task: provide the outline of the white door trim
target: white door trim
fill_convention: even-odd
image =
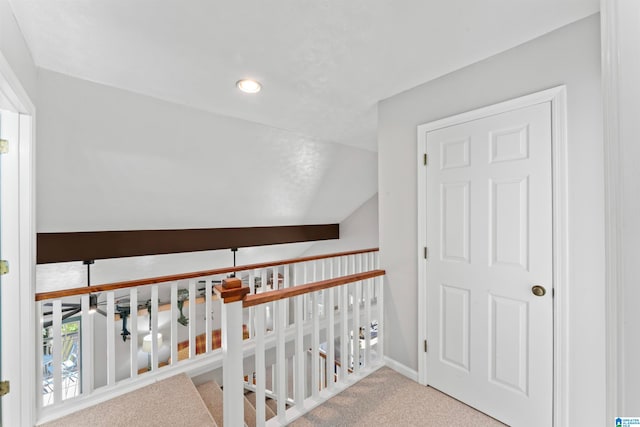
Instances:
[[[566,89],[564,85],[521,97],[417,126],[418,190],[418,247],[417,253],[418,275],[418,343],[419,359],[418,367],[419,383],[427,385],[426,354],[423,350],[423,344],[427,335],[426,321],[427,317],[426,276],[426,262],[423,255],[426,244],[426,225],[423,220],[426,215],[426,170],[423,159],[426,152],[426,132],[545,102],[551,102],[552,124],[553,223],[554,333],[554,350],[553,361],[554,367],[553,414],[555,426],[570,425],[568,417],[569,385],[568,377],[569,355],[569,271],[568,206],[568,179]]]
[[[20,411],[21,421],[19,425],[35,425],[36,395],[35,373],[37,368],[34,349],[37,323],[34,308],[36,252],[35,189],[35,107],[4,55],[0,51],[0,97],[19,114],[19,170],[18,174],[19,210],[19,250],[17,254],[12,254],[11,271],[18,273],[20,290],[19,301],[15,306],[20,308],[19,316],[16,322],[21,339],[11,360],[13,366],[19,367],[21,380],[19,387],[15,387],[15,391],[20,393]]]

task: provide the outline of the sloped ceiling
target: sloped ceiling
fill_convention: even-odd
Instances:
[[[41,68],[38,79],[37,224],[38,232],[266,225],[340,222],[377,192],[376,104],[380,100],[507,49],[598,11],[599,0],[449,0],[445,1],[337,0],[214,1],[206,0],[9,0],[37,65]],[[107,261],[96,267],[96,283],[158,274],[160,266],[170,273],[204,268],[216,259],[213,253]],[[84,285],[84,267],[77,263],[38,271],[39,290]],[[244,253],[240,262],[288,257],[303,252],[309,244]],[[234,82],[246,76],[261,80],[264,89],[256,97],[237,92]]]
[[[70,75],[216,113],[236,117],[328,141],[376,151],[376,101],[507,49],[598,11],[599,0],[449,0],[445,1],[335,0],[220,1],[200,0],[9,0],[38,66]],[[233,84],[242,77],[254,77],[265,85],[259,96],[250,97],[238,92]]]

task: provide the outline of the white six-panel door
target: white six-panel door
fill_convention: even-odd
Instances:
[[[426,239],[430,254],[426,263],[427,313],[427,383],[432,386],[510,425],[517,426],[551,426],[553,393],[553,309],[551,131],[551,104],[547,102],[427,132],[426,146],[429,159],[426,178]],[[541,296],[534,295],[532,288],[537,285],[547,292]]]

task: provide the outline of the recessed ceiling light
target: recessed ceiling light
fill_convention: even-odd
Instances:
[[[248,93],[256,93],[260,91],[261,89],[261,84],[257,81],[250,79],[243,79],[236,82],[236,86],[242,91]]]

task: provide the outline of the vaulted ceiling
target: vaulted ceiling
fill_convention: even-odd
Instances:
[[[507,49],[598,11],[599,0],[449,0],[445,1],[337,0],[212,1],[208,0],[9,0],[38,66],[73,76],[207,111],[240,118],[327,141],[341,143],[376,151],[376,102],[434,78]],[[265,86],[259,96],[250,97],[237,91],[234,84],[242,77],[256,78]]]
[[[236,0],[9,0],[37,66],[58,73],[40,72],[38,143],[38,231],[49,231],[234,226],[340,222],[376,192],[376,106],[378,101],[490,56],[599,11],[599,0]],[[211,253],[180,258],[175,263],[146,259],[123,261],[118,269],[97,266],[97,282],[155,275],[161,263],[172,273],[211,265]],[[72,282],[82,284],[83,266],[72,264],[38,271],[39,288],[69,287]],[[186,113],[177,106],[162,107],[155,102],[63,76],[59,73],[209,113]],[[263,83],[263,90],[253,97],[239,92],[234,85],[238,78],[252,77]],[[129,120],[138,107],[148,105],[166,114],[154,123]],[[181,142],[179,152],[153,149],[161,137]],[[166,118],[178,114],[185,118],[189,132],[182,133]],[[91,111],[83,111],[86,97],[103,102]],[[173,177],[190,180],[189,191],[185,193]],[[221,149],[226,157],[243,162],[219,162]],[[286,257],[294,253],[275,255],[276,248],[269,248],[271,258]],[[232,177],[233,183],[223,184],[218,177]],[[123,101],[131,109],[119,112]],[[75,123],[92,124],[80,129]],[[117,270],[122,277],[108,275]],[[227,120],[222,115],[243,120]]]

